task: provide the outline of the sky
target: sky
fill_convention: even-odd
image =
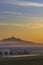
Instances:
[[[43,43],[43,0],[0,0],[0,40],[4,38],[7,38],[12,36],[23,39],[23,40],[36,42]]]

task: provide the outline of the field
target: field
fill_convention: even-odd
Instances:
[[[0,57],[0,65],[43,65],[43,56],[32,56],[28,57],[20,57],[16,58],[18,57],[14,58],[5,58],[1,57],[3,58]]]

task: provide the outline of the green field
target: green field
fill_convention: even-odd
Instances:
[[[0,58],[0,65],[43,65],[43,56],[32,56],[30,57],[25,57],[13,58]]]

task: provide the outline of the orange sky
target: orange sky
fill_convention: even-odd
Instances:
[[[34,24],[36,23],[32,24],[9,24],[5,23],[7,24],[1,24],[0,27],[1,27],[0,30],[0,39],[7,38],[7,37],[11,37],[13,35],[15,37],[17,37],[27,41],[30,41],[43,43],[43,24]]]
[[[2,39],[10,37],[13,35],[15,37],[17,37],[27,41],[31,41],[36,42],[43,43],[43,0],[0,0],[0,4],[1,2],[0,7],[0,39]]]

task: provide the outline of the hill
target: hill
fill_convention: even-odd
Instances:
[[[25,45],[30,44],[36,44],[34,42],[22,40],[23,39],[12,37],[8,38],[5,39],[1,40],[0,39],[0,44],[11,44],[20,45],[24,45],[27,44]]]

